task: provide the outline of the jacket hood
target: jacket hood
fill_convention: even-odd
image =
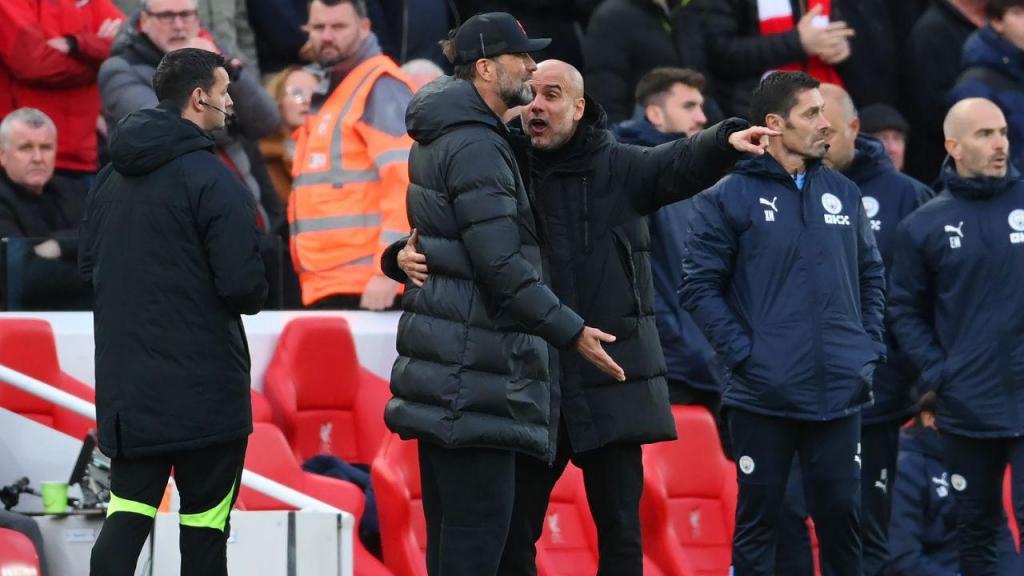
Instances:
[[[937,430],[924,427],[916,424],[907,428],[900,433],[900,437],[899,450],[904,451],[919,453],[927,456],[933,459],[944,460],[944,454],[941,436]]]
[[[406,123],[410,137],[418,143],[425,144],[432,142],[453,129],[469,124],[480,124],[491,128],[503,134],[508,132],[501,120],[487,105],[471,82],[447,76],[443,76],[422,87],[411,99],[406,114]]]
[[[962,57],[963,69],[974,66],[982,66],[991,68],[1017,80],[1024,79],[1024,51],[1018,48],[997,33],[990,24],[972,33],[965,43]]]
[[[198,150],[213,150],[214,141],[211,135],[190,121],[182,119],[173,109],[173,105],[162,103],[158,108],[144,109],[131,113],[119,122],[111,135],[110,152],[113,166],[121,174],[135,176],[147,174],[183,155]]]
[[[638,145],[651,147],[676,140],[683,136],[680,134],[660,132],[644,115],[624,122],[616,126],[613,131],[619,142],[626,144]]]
[[[732,172],[739,174],[745,174],[787,182],[793,182],[793,178],[774,157],[767,153],[758,156],[748,157],[738,162]],[[821,160],[814,160],[807,163],[806,168],[806,173],[811,174],[819,171],[822,165]]]
[[[862,134],[857,137],[855,144],[855,156],[851,164],[844,173],[848,178],[859,184],[867,181],[883,173],[894,171],[895,168],[885,151],[884,147],[880,141],[871,136]]]
[[[990,177],[984,177],[966,178],[959,175],[956,171],[953,158],[947,157],[943,164],[940,175],[940,179],[944,189],[948,190],[954,195],[969,200],[979,200],[989,198],[1003,193],[1015,184],[1020,178],[1020,173],[1011,161],[1008,165],[1006,175],[1000,178]]]

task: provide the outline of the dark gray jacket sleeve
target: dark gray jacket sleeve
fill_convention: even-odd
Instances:
[[[380,265],[382,271],[386,276],[395,281],[403,284],[408,281],[408,277],[398,264],[398,254],[406,244],[409,237],[407,236],[389,245],[382,254]]]
[[[509,168],[511,160],[493,143],[484,142],[465,146],[452,155],[447,170],[454,211],[461,238],[473,266],[475,281],[504,314],[517,319],[527,331],[539,335],[556,347],[563,348],[570,346],[583,327],[583,321],[574,311],[562,304],[550,289],[541,281],[540,272],[523,257],[515,180]]]
[[[141,75],[123,58],[115,56],[108,59],[100,67],[97,80],[101,95],[103,114],[111,129],[118,121],[132,112],[145,108],[152,108],[158,105],[158,100],[149,78],[145,78]]]

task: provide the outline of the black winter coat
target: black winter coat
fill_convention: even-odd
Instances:
[[[20,279],[20,293],[16,299],[13,294],[7,294],[5,299],[8,306],[15,304],[21,309],[43,309],[47,310],[80,309],[89,307],[90,295],[77,270],[78,228],[84,209],[86,189],[75,181],[56,175],[47,183],[41,196],[37,196],[13,183],[0,168],[0,238],[27,238],[35,241],[23,244],[24,256],[18,263],[7,261],[8,273]],[[55,239],[60,246],[61,256],[56,261],[38,257],[31,251],[31,247],[47,239]],[[0,286],[1,294],[8,286]],[[0,251],[6,247],[0,243]]]
[[[635,88],[640,78],[654,68],[663,66],[686,67],[706,73],[708,69],[702,24],[698,12],[690,6],[678,5],[668,14],[653,0],[607,0],[593,13],[583,43],[586,91],[605,109],[611,122],[618,123],[632,118],[635,105]]]
[[[891,327],[900,345],[921,371],[920,388],[938,391],[937,417],[940,430],[970,437],[1017,437],[1024,434],[1024,338],[1024,299],[1019,288],[1024,282],[1024,182],[1014,167],[1004,179],[960,178],[949,164],[942,175],[947,190],[905,219],[898,229],[890,301]]]
[[[415,438],[449,447],[484,447],[509,449],[548,459],[553,458],[557,427],[557,397],[552,398],[552,358],[548,343],[560,348],[570,347],[584,326],[579,316],[561,303],[542,281],[541,237],[520,166],[527,157],[528,142],[513,136],[485,103],[471,83],[445,76],[427,85],[412,98],[405,118],[414,143],[409,156],[410,182],[407,203],[410,224],[419,231],[419,248],[429,261],[431,275],[422,287],[407,284],[397,342],[399,356],[392,371],[391,388],[394,396],[387,405],[384,421],[404,438]]]
[[[870,402],[873,366],[884,360],[886,349],[883,339],[884,269],[856,184],[816,162],[808,167],[802,191],[773,156],[767,155],[739,163],[735,172],[695,198],[684,259],[681,298],[731,372],[723,396],[723,404],[758,413],[811,421],[831,420],[855,413]]]
[[[257,314],[268,290],[259,253],[255,206],[250,193],[212,152],[214,144],[210,135],[164,105],[131,113],[116,126],[111,139],[112,163],[101,171],[90,194],[80,234],[79,264],[84,277],[95,287],[95,314],[97,417],[100,447],[111,457],[136,457],[158,453],[194,449],[244,438],[251,431],[250,358],[240,314]]]
[[[891,272],[898,223],[933,196],[931,189],[916,180],[897,171],[886,154],[883,145],[873,137],[862,135],[857,138],[855,159],[843,174],[860,187],[865,213],[869,219],[887,274]],[[891,333],[886,331],[887,361],[877,367],[874,376],[874,404],[864,411],[863,422],[869,424],[905,418],[913,412],[917,396],[911,388],[918,375],[912,363],[898,347]],[[887,316],[887,323],[892,319]]]
[[[729,134],[748,125],[739,119],[728,120],[693,136],[652,148],[620,144],[606,128],[606,116],[599,106],[588,99],[585,114],[572,139],[562,148],[553,152],[534,150],[534,188],[546,234],[555,295],[582,315],[588,325],[614,335],[617,340],[604,346],[609,354],[625,371],[626,382],[615,381],[574,352],[562,355],[562,413],[573,451],[579,453],[613,444],[642,444],[675,438],[665,378],[666,368],[656,324],[654,290],[651,268],[651,236],[647,216],[669,203],[688,198],[715,182],[740,156],[728,143]]]

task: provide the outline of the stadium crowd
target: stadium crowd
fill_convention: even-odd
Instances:
[[[641,445],[675,438],[670,404],[704,405],[715,417],[724,451],[736,464],[740,484],[733,555],[735,575],[813,575],[809,518],[813,518],[824,575],[1024,575],[1007,522],[1024,522],[1024,307],[1018,282],[1024,276],[1024,186],[1018,168],[1024,158],[1024,0],[4,0],[0,10],[0,310],[90,310],[100,289],[90,258],[97,233],[86,198],[123,175],[142,174],[174,158],[175,126],[154,117],[141,138],[139,111],[187,106],[153,83],[168,55],[187,48],[220,56],[204,65],[225,71],[226,93],[190,103],[205,140],[191,134],[194,149],[209,149],[253,208],[251,223],[232,212],[232,240],[254,230],[265,278],[249,260],[250,294],[268,292],[265,309],[405,310],[386,421],[401,436],[421,439],[430,575],[530,574],[549,493],[570,460],[582,469],[601,542],[601,575],[640,574]],[[1016,519],[1001,508],[1003,472],[1012,466]],[[188,183],[204,214],[217,214],[219,203]],[[436,382],[453,382],[468,399],[456,407]],[[468,343],[480,346],[474,358],[459,356]],[[234,314],[260,309],[248,299]]]

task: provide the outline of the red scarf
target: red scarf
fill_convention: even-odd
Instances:
[[[796,25],[796,19],[793,14],[790,0],[757,0],[758,12],[760,20],[760,35],[771,35],[785,33],[793,30]],[[839,75],[833,67],[827,64],[815,56],[809,56],[806,63],[792,63],[778,67],[779,70],[798,71],[804,71],[823,83],[831,83],[843,86]],[[810,10],[817,6],[821,6],[822,12],[815,24],[822,27],[828,24],[831,10],[831,0],[808,0],[806,10]]]

